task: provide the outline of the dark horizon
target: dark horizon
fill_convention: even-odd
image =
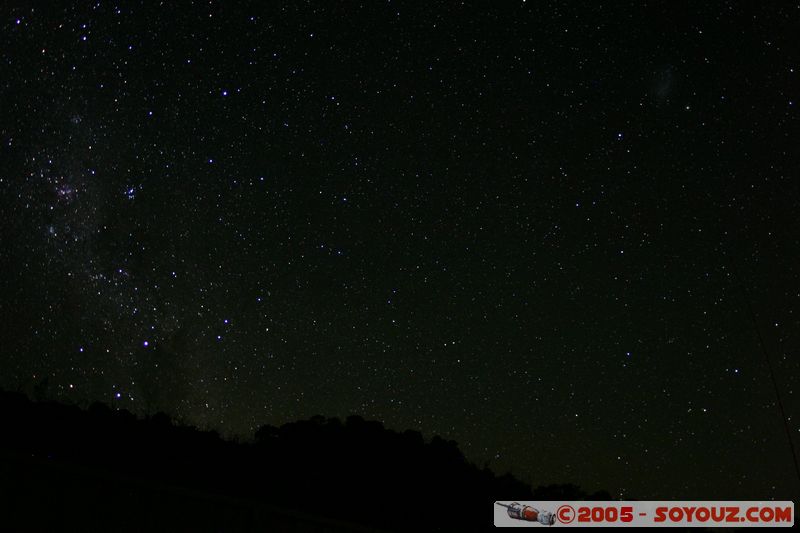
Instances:
[[[312,3],[92,4],[64,7],[9,4],[0,16],[0,376],[0,387],[73,404],[99,401],[139,414],[162,412],[195,426],[237,436],[319,414],[344,420],[351,415],[456,441],[468,460],[537,485],[576,481],[587,491],[606,490],[615,498],[695,500],[796,500],[800,489],[789,445],[800,436],[800,243],[796,229],[800,215],[797,8],[788,4],[658,2],[590,5],[516,0],[495,6],[429,2]]]
[[[303,531],[418,530],[422,524],[430,530],[483,530],[489,528],[489,510],[495,494],[511,494],[528,499],[610,500],[608,491],[588,493],[573,483],[533,487],[507,474],[501,475],[467,461],[456,443],[436,436],[426,440],[417,430],[391,431],[378,422],[351,415],[345,420],[317,416],[279,426],[261,426],[247,442],[222,439],[218,433],[182,425],[161,412],[140,419],[128,411],[96,402],[85,409],[52,401],[32,401],[23,394],[0,391],[0,418],[4,434],[0,442],[0,493],[3,511],[0,525],[15,530],[45,531],[67,526],[79,530],[252,531],[294,527]],[[462,506],[459,513],[442,513],[436,502],[444,497]],[[41,516],[36,512],[44,506],[48,512]]]

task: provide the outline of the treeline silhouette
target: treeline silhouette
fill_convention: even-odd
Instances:
[[[474,530],[492,527],[492,501],[503,499],[612,499],[604,492],[588,495],[573,485],[553,485],[534,489],[509,474],[500,476],[469,463],[454,442],[435,437],[427,443],[418,431],[397,432],[385,429],[382,424],[353,415],[344,421],[318,416],[278,427],[262,426],[251,443],[221,439],[218,433],[177,424],[162,412],[145,418],[95,402],[87,410],[54,402],[33,402],[23,394],[0,391],[0,457],[0,509],[0,530],[27,531],[267,531],[448,530]]]

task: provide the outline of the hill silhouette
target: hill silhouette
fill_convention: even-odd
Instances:
[[[96,402],[86,410],[54,402],[34,402],[21,394],[0,391],[0,415],[2,422],[0,449],[1,530],[23,531],[243,531],[478,530],[491,527],[493,501],[500,499],[611,499],[606,492],[588,495],[574,485],[552,485],[535,489],[508,474],[500,476],[469,463],[455,443],[436,436],[427,443],[418,431],[396,432],[355,415],[344,420],[319,416],[277,427],[263,425],[249,443],[222,439],[217,433],[177,424],[163,413],[143,418]]]

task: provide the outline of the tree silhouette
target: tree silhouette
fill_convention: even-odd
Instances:
[[[350,415],[345,421],[319,416],[278,426],[261,426],[250,443],[223,440],[217,433],[178,424],[162,412],[141,419],[128,412],[95,402],[86,410],[53,402],[31,402],[23,394],[0,392],[0,414],[4,427],[0,450],[5,491],[2,495],[9,511],[0,516],[0,530],[36,530],[76,529],[91,530],[248,531],[295,529],[305,530],[348,531],[365,527],[383,530],[472,530],[489,528],[493,503],[497,498],[532,499],[583,499],[589,497],[575,485],[552,485],[534,490],[509,474],[498,477],[486,467],[479,469],[467,461],[455,442],[435,436],[427,443],[418,431],[395,432],[377,422]],[[24,518],[22,525],[8,522],[13,517]],[[119,516],[126,517],[125,526],[119,526]]]

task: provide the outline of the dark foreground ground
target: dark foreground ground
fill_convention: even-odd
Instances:
[[[86,410],[51,402],[32,402],[21,394],[0,392],[0,531],[176,531],[209,532],[248,531],[312,531],[481,530],[491,527],[494,500],[611,498],[605,493],[587,495],[571,484],[534,489],[509,475],[499,476],[467,462],[455,443],[437,437],[426,443],[420,433],[387,431],[381,424],[350,416],[345,422],[318,417],[277,427],[263,426],[251,443],[224,441],[217,434],[175,424],[163,413],[140,420],[130,413],[95,404]]]

